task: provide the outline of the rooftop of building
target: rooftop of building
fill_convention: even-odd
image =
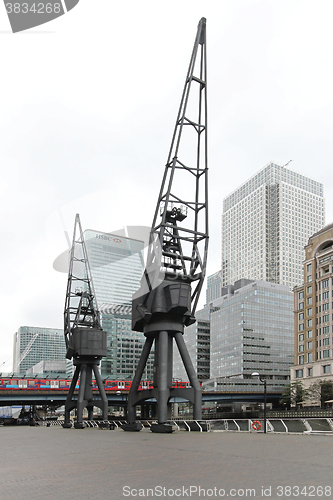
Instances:
[[[51,333],[62,334],[63,336],[63,328],[55,328],[47,327],[31,326],[23,325],[18,328],[21,334],[22,333],[36,333],[37,331],[40,333]]]
[[[333,229],[333,222],[325,226],[317,232],[310,236],[309,241],[310,244],[310,240],[324,233]]]
[[[292,294],[288,285],[279,284],[261,280],[253,280],[242,278],[244,279],[237,280],[233,285],[229,285],[222,287],[221,292],[221,296],[213,300],[208,304],[207,303],[205,307],[216,302],[228,297],[232,296],[240,292],[246,291],[250,288],[257,288],[275,290],[278,292],[287,292]]]
[[[310,191],[319,196],[323,196],[323,184],[301,173],[286,167],[289,164],[281,165],[271,160],[270,162],[250,177],[238,187],[229,194],[223,201],[225,203],[235,195],[239,191],[240,191],[257,178],[262,176],[263,178],[266,177],[267,172],[271,170],[273,171],[273,173],[271,181],[275,183],[277,179],[281,180],[282,171],[290,177],[289,181],[296,186],[300,180],[305,181],[311,181],[311,186],[312,187],[308,186]],[[264,181],[267,182],[267,179]]]
[[[122,239],[131,242],[131,241],[139,243],[143,245],[147,239],[147,233],[149,237],[150,228],[143,226],[129,226],[127,229],[130,234],[125,235],[125,229],[117,230],[113,232],[105,232],[92,229],[86,229],[83,233],[85,238],[91,233],[97,235],[101,235],[101,239],[108,241],[113,241],[116,243],[120,243]]]

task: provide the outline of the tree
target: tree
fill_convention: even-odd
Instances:
[[[314,401],[323,408],[325,407],[325,401],[332,400],[333,398],[333,382],[326,380],[317,380],[310,385],[306,392],[306,399],[313,402]]]
[[[321,390],[320,399],[321,403],[321,407],[324,408],[325,406],[325,401],[332,400],[333,398],[333,382],[331,381],[320,381]]]
[[[306,391],[303,386],[302,382],[299,380],[286,385],[284,389],[281,397],[279,402],[286,405],[289,410],[291,405],[295,405],[297,410],[298,405],[305,399],[306,395]]]
[[[290,383],[285,386],[280,399],[279,401],[281,405],[286,405],[286,407],[289,411],[292,402],[291,393],[291,385]]]
[[[307,401],[313,403],[317,403],[319,407],[321,405],[320,400],[321,402],[321,382],[320,380],[312,383],[307,390],[307,395],[306,399]]]

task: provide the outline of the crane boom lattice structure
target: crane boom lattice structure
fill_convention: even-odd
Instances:
[[[123,430],[137,430],[138,426],[135,422],[135,405],[145,399],[156,398],[158,405],[158,423],[152,430],[158,432],[171,432],[167,423],[167,404],[172,397],[179,396],[194,403],[194,419],[201,419],[201,389],[183,338],[184,327],[195,322],[195,312],[205,275],[208,244],[208,177],[207,154],[207,91],[206,68],[206,19],[202,18],[199,23],[168,157],[151,229],[146,267],[140,289],[133,298],[132,311],[132,329],[144,333],[146,340],[130,391],[128,402],[128,417],[130,424]],[[172,389],[173,345],[174,338],[189,378],[191,387],[187,389]],[[139,393],[137,389],[153,343],[155,343],[154,388]]]
[[[64,332],[67,350],[66,357],[73,360],[73,364],[76,368],[66,401],[65,408],[65,422],[64,427],[70,427],[70,410],[77,408],[77,420],[75,424],[76,428],[83,428],[83,410],[86,406],[88,410],[88,418],[92,419],[94,406],[102,408],[103,420],[107,420],[108,403],[101,377],[98,368],[101,358],[107,355],[106,340],[106,332],[102,330],[86,249],[79,215],[77,213],[75,221],[72,247],[71,249],[64,317]],[[93,399],[92,383],[94,373],[101,399]],[[77,401],[74,397],[75,388],[80,377],[80,383]]]

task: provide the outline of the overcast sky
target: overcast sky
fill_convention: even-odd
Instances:
[[[292,160],[288,167],[323,183],[326,202],[326,223],[333,221],[333,157],[332,132],[333,108],[332,31],[333,2],[324,0],[182,0],[163,2],[143,0],[82,0],[68,14],[30,31],[12,34],[4,7],[0,5],[1,96],[0,130],[1,152],[0,200],[1,218],[1,266],[0,371],[11,371],[13,333],[22,325],[62,328],[67,275],[54,271],[52,262],[67,246],[64,230],[72,236],[75,214],[80,212],[82,227],[108,232],[129,225],[151,225],[187,69],[199,20],[207,17],[209,173],[210,183],[210,243],[208,276],[221,268],[221,219],[223,198],[272,160],[283,165]]]

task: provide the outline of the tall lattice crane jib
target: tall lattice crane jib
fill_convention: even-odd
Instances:
[[[74,354],[71,343],[72,334],[75,329],[82,328],[102,330],[100,322],[100,318],[87,254],[84,238],[79,216],[77,213],[75,221],[72,247],[71,249],[67,288],[64,315],[64,331],[67,349],[67,357],[70,358]]]
[[[197,282],[193,292],[192,300],[194,313],[201,289],[206,267],[208,243],[208,176],[207,153],[207,74],[206,51],[206,19],[202,18],[199,23],[197,33],[186,77],[178,113],[151,230],[151,246],[148,254],[146,280],[155,281],[157,269],[170,279],[175,278],[191,283]],[[154,272],[148,272],[152,268]]]

